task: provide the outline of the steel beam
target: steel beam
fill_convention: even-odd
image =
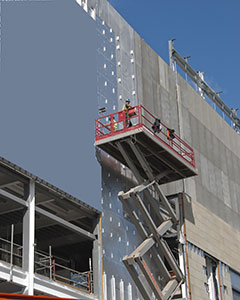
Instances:
[[[137,257],[141,257],[154,246],[156,242],[155,241],[153,237],[151,236],[146,239],[128,256],[129,260],[129,264],[130,263],[130,259],[132,259],[132,263],[135,263],[135,258]],[[171,228],[172,224],[171,220],[168,220],[161,224],[157,230],[160,236],[164,235],[166,231],[170,228]]]
[[[132,140],[129,144],[142,167],[146,173],[150,181],[154,181],[155,179],[152,173],[151,169],[148,164],[145,158],[142,154],[137,145],[133,144]],[[172,208],[167,199],[162,192],[158,184],[156,182],[154,185],[156,191],[164,205],[169,214],[172,218],[174,223],[177,223],[177,218]]]
[[[16,205],[11,205],[10,207],[9,205],[5,211],[0,211],[0,216],[6,214],[17,211],[22,210],[25,208],[22,206],[17,206],[16,208]],[[7,227],[9,224],[6,224]]]
[[[138,232],[143,240],[147,238],[148,236],[148,234],[146,230],[143,225],[134,209],[132,209],[124,199],[122,196],[125,193],[123,192],[119,192],[118,197],[119,199],[122,203],[124,208],[127,212],[131,220],[131,221],[135,226]]]
[[[172,219],[173,223],[177,223],[179,221],[169,202],[165,195],[163,193],[160,187],[156,182],[154,185],[154,188],[163,204],[166,210],[168,211],[169,215]]]
[[[17,267],[13,266],[12,271],[12,275],[11,277],[10,270],[10,264],[2,261],[0,261],[0,276],[1,280],[3,280],[10,281],[12,278],[12,282],[25,287],[27,283],[27,274],[21,269]]]
[[[128,263],[131,265],[136,263],[136,258],[141,257],[149,251],[151,247],[155,244],[155,242],[153,238],[149,237],[140,244],[128,257]]]
[[[169,299],[169,298],[174,292],[178,286],[179,285],[177,280],[173,278],[173,279],[170,280],[164,288],[162,292],[163,294],[163,300],[165,300]]]
[[[119,149],[119,150],[126,161],[129,167],[133,173],[137,180],[139,184],[143,184],[145,182],[141,175],[140,174],[134,163],[129,157],[123,146],[120,142],[118,142],[116,143]],[[152,207],[158,219],[162,222],[164,221],[164,217],[162,216],[158,206],[156,202],[152,197],[149,191],[147,189],[143,191],[145,197]]]
[[[135,203],[141,212],[142,215],[147,225],[150,229],[153,235],[159,246],[162,250],[165,257],[171,267],[173,271],[176,275],[178,279],[178,280],[182,280],[183,275],[182,274],[180,269],[172,253],[167,244],[160,236],[155,225],[152,220],[141,199],[139,196],[132,195],[132,199],[133,198]]]
[[[140,193],[150,187],[154,185],[152,184],[156,183],[154,182],[151,183],[141,184],[131,189],[127,192],[123,194],[123,198],[125,199],[129,199],[131,197],[131,193]]]
[[[150,230],[151,234],[152,232],[155,237],[159,237],[158,236],[157,228],[151,217],[142,200],[138,194],[132,192],[131,197],[133,199],[136,206],[141,212],[143,218],[146,224]]]
[[[132,140],[129,140],[128,143],[130,146],[132,150],[139,162],[146,174],[150,181],[154,181],[155,178],[154,177],[152,173],[152,171],[145,158],[141,153],[141,152],[138,147],[138,146],[134,144]]]
[[[124,192],[120,192],[118,197],[122,202],[124,206],[124,207],[128,214],[131,220],[131,221],[135,226],[139,234],[143,240],[147,239],[148,237],[148,235],[145,229],[136,212],[129,207],[126,202],[123,201],[120,194]],[[150,247],[150,252],[155,263],[158,269],[164,277],[165,278],[168,280],[171,278],[169,273],[161,257],[157,251],[157,247],[152,247],[151,249]]]
[[[11,193],[4,191],[6,190],[0,189],[0,195],[1,195],[6,198],[14,201],[22,205],[23,206],[28,207],[28,203],[24,200],[18,197],[11,194]]]
[[[35,208],[36,212],[45,216],[53,220],[57,223],[58,223],[64,227],[81,235],[86,238],[91,240],[95,240],[96,238],[93,234],[71,223],[53,214],[42,209],[38,207]]]
[[[132,199],[133,198],[136,205],[138,207],[141,212],[145,222],[150,229],[152,234],[154,235],[154,237],[162,251],[164,256],[168,262],[172,269],[178,279],[178,280],[182,280],[183,276],[181,271],[172,253],[167,244],[160,236],[157,229],[150,216],[143,203],[141,199],[138,195],[132,195]]]
[[[26,184],[24,192],[28,206],[23,218],[23,269],[27,274],[27,284],[25,289],[24,294],[30,295],[34,295],[34,254],[35,232],[35,184],[33,180],[30,180],[30,182],[27,186]]]
[[[171,220],[170,219],[165,221],[157,228],[157,230],[159,235],[162,237],[167,231],[168,230],[172,227],[173,224]]]
[[[118,196],[122,202],[128,213],[131,220],[136,227],[140,235],[144,241],[128,256],[124,257],[123,261],[136,284],[142,294],[144,299],[148,299],[146,287],[141,282],[139,279],[139,275],[134,266],[136,262],[148,283],[157,300],[167,300],[175,290],[180,282],[181,283],[183,279],[183,275],[178,265],[176,260],[166,242],[162,237],[174,224],[178,224],[178,218],[168,200],[157,183],[157,179],[149,165],[145,157],[137,145],[133,143],[131,139],[123,141],[128,143],[134,156],[146,174],[148,181],[143,179],[134,162],[130,157],[121,142],[116,142],[116,144],[123,157],[139,183],[139,185],[131,189],[127,193],[120,192]],[[160,288],[142,257],[149,251],[151,251],[154,260],[161,271],[163,270],[165,282],[167,283],[163,291]],[[161,224],[157,227],[139,194],[141,192],[145,193],[147,200],[158,213]],[[165,208],[169,216],[169,219],[165,220],[160,211],[159,206],[153,198],[149,189],[152,187],[157,194],[159,199]],[[135,205],[139,210],[148,231],[148,233],[137,215],[135,211],[133,211],[128,201],[129,197],[133,199]],[[162,253],[175,275],[173,279],[161,258],[159,253]],[[173,166],[171,169],[175,170]],[[161,177],[161,173],[160,175],[156,177]]]
[[[139,258],[136,259],[136,261],[141,270],[145,277],[155,296],[157,300],[163,300],[163,295],[160,288],[159,287],[155,279],[149,269],[146,263],[143,259],[139,257]]]
[[[6,178],[0,178],[0,187],[1,189],[7,187],[14,185],[20,182],[14,178],[10,178],[8,177]]]
[[[176,260],[172,253],[172,252],[169,247],[167,243],[162,239],[161,238],[158,244],[158,245],[162,252],[168,263],[172,269],[173,273],[175,274],[178,281],[181,281],[183,279],[183,275],[181,271],[179,266],[178,265]]]
[[[127,152],[124,148],[124,146],[120,143],[122,142],[116,142],[116,144],[119,150],[126,162],[128,166],[131,170],[135,176],[137,180],[139,183],[140,184],[144,182],[144,180],[140,174],[137,168],[134,163],[130,158],[127,153]]]
[[[150,149],[147,150],[152,153],[152,155],[156,157],[157,159],[161,160],[163,164],[174,172],[178,173],[181,177],[185,178],[185,175],[174,166],[174,164],[168,161],[168,162],[165,160],[164,159],[161,155],[158,155]],[[146,147],[142,142],[138,140],[138,143],[142,145],[145,149]]]
[[[124,257],[123,260],[123,262],[131,276],[135,283],[142,295],[144,299],[145,300],[152,300],[152,298],[147,292],[142,282],[139,278],[139,276],[135,269],[136,268],[132,265],[129,265],[127,259],[127,257]]]

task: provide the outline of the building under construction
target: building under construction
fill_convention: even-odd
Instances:
[[[187,299],[240,300],[240,260],[239,256],[240,236],[240,121],[235,110],[228,107],[204,79],[201,73],[194,70],[176,49],[173,40],[169,40],[169,64],[163,61],[115,10],[106,0],[0,1],[0,41],[1,45],[0,60],[1,141],[0,160],[0,299],[26,299],[22,295],[54,297],[93,300],[152,300]],[[126,99],[131,99],[131,106],[123,111]]]

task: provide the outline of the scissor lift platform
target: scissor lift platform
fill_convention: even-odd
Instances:
[[[152,292],[157,300],[167,300],[172,299],[179,286],[183,283],[185,279],[181,269],[176,259],[164,238],[169,230],[175,231],[179,229],[179,216],[171,205],[161,189],[160,184],[174,181],[192,176],[197,175],[197,171],[195,167],[194,153],[193,149],[158,119],[142,106],[137,106],[127,111],[123,111],[102,117],[96,120],[95,128],[96,132],[96,140],[95,145],[99,147],[116,159],[131,169],[139,185],[126,192],[119,192],[118,197],[128,214],[131,221],[135,226],[142,240],[142,242],[131,254],[123,258],[123,262],[139,290],[145,300],[152,300]],[[144,257],[149,251],[157,268],[157,278],[162,278],[162,282],[155,278]],[[142,278],[145,278],[147,282],[143,282]],[[151,214],[154,210],[154,216]],[[128,201],[131,197],[132,201]],[[160,208],[164,208],[164,212]]]
[[[194,152],[192,148],[175,134],[173,139],[168,136],[168,127],[160,122],[159,124],[159,128],[155,128],[154,124],[157,118],[154,116],[141,105],[133,108],[134,114],[126,119],[126,115],[125,112],[120,112],[102,117],[96,120],[96,125],[95,129],[96,137],[95,146],[97,146],[125,165],[128,165],[119,148],[119,143],[123,146],[127,152],[129,157],[134,161],[136,167],[144,179],[147,179],[145,172],[135,158],[134,148],[130,144],[134,144],[144,156],[152,170],[153,175],[156,176],[159,174],[165,174],[159,181],[160,184],[166,183],[197,175],[197,171],[195,167]],[[132,126],[128,127],[130,121]]]

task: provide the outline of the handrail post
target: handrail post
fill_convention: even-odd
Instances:
[[[88,282],[89,292],[92,293],[93,289],[93,285],[92,270],[92,261],[90,257],[89,259],[89,270],[90,270],[88,274]]]
[[[143,125],[142,122],[142,105],[139,105],[139,125],[142,126]]]
[[[14,234],[14,224],[12,224],[11,227],[11,243],[10,258],[10,274],[9,281],[12,281],[13,273],[13,248],[14,244],[13,246]]]
[[[113,115],[111,115],[110,118],[110,130],[112,136],[114,131],[113,128]]]
[[[91,272],[88,272],[88,289],[91,294]]]
[[[99,137],[99,122],[97,118],[95,121],[95,134],[97,140]]]
[[[127,127],[127,115],[125,110],[123,110],[123,115],[124,113],[123,118],[123,129],[126,129]]]
[[[55,281],[56,280],[55,267],[55,260],[54,258],[52,262],[53,264],[53,280]]]
[[[50,244],[49,246],[49,260],[50,270],[49,277],[51,281],[52,279],[52,249]]]

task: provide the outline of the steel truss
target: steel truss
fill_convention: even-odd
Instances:
[[[172,231],[176,232],[179,222],[179,218],[170,204],[167,198],[162,191],[158,183],[159,179],[165,174],[160,174],[156,177],[153,173],[144,155],[131,138],[124,139],[124,143],[117,141],[116,144],[124,159],[138,181],[138,185],[127,192],[121,191],[118,195],[131,221],[135,226],[139,234],[143,241],[130,255],[123,258],[123,262],[139,290],[145,300],[152,300],[152,292],[157,300],[166,300],[170,299],[184,280],[184,276],[172,252],[164,238],[167,232]],[[155,265],[161,274],[162,280],[165,286],[160,286],[147,264],[145,257],[146,253],[150,253]],[[126,147],[126,143],[130,146],[135,158],[141,166],[145,173],[148,180],[143,178],[135,164],[133,157],[129,157]],[[160,210],[160,204],[153,196],[154,193],[157,197],[165,211]],[[150,214],[147,206],[150,206],[154,213]],[[135,210],[131,204],[130,197],[133,201]],[[140,215],[137,214],[136,207],[140,213]]]

